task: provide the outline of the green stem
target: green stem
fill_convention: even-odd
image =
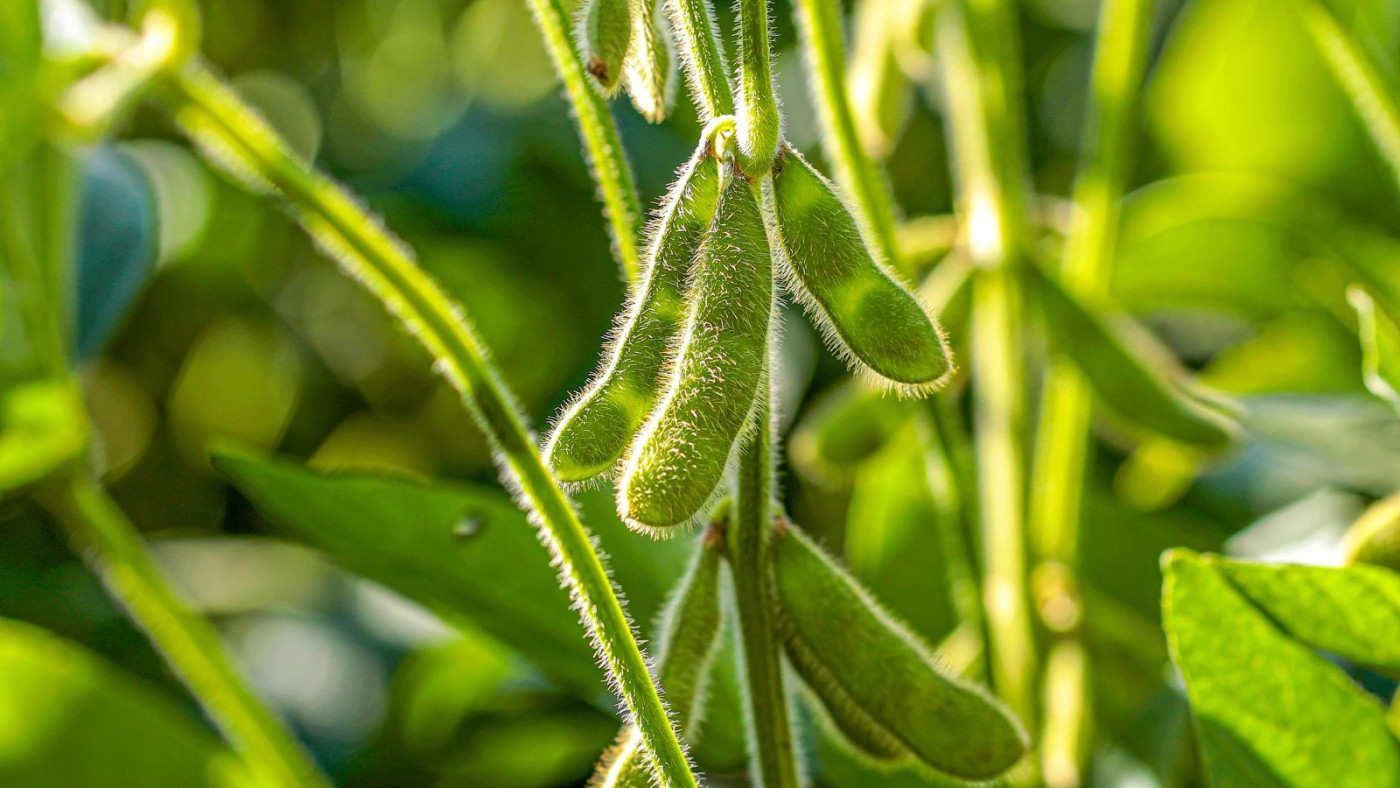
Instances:
[[[1025,499],[1022,435],[1024,415],[1019,292],[1015,269],[1025,263],[1026,243],[1024,128],[1020,115],[1018,39],[1014,5],[1004,0],[967,0],[941,13],[939,40],[961,192],[959,210],[964,214],[970,254],[977,267],[972,284],[971,357],[976,360],[973,379],[982,543],[985,566],[983,578],[990,661],[996,692],[1028,726],[1033,726],[1035,662],[1026,574]]]
[[[597,182],[610,228],[615,251],[628,282],[639,282],[642,269],[638,244],[638,226],[642,213],[633,177],[612,116],[604,98],[591,84],[573,43],[571,17],[563,0],[529,0],[537,26],[565,87],[565,91],[579,125],[589,163]]]
[[[138,532],[107,494],[86,475],[60,479],[40,491],[41,500],[70,535],[76,547],[169,662],[172,667],[232,743],[242,752],[268,785],[330,785],[302,749],[248,687],[207,620],[188,609],[163,578],[145,550]]]
[[[1398,91],[1393,82],[1342,25],[1326,4],[1317,0],[1296,0],[1305,25],[1333,73],[1351,100],[1358,115],[1396,181],[1400,185],[1400,109],[1394,99]]]
[[[839,8],[836,0],[798,0],[797,5],[799,26],[808,63],[813,97],[823,129],[824,148],[832,165],[836,179],[852,196],[869,226],[874,241],[886,260],[904,273],[895,236],[895,213],[889,187],[878,166],[865,152],[860,144],[846,88],[846,60]]]
[[[769,173],[781,140],[781,118],[775,97],[771,65],[769,11],[768,0],[738,0],[740,77],[737,105],[737,158],[745,175],[756,180]]]
[[[766,381],[761,388],[752,427],[753,435],[739,461],[736,501],[727,537],[728,557],[732,570],[747,689],[751,766],[755,773],[755,783],[766,788],[795,788],[799,784],[793,735],[783,678],[779,639],[775,627],[770,553],[773,515],[773,471],[770,384]]]
[[[717,116],[734,114],[734,99],[722,44],[709,0],[669,0],[667,6],[684,68],[699,112],[701,122],[705,123]]]
[[[486,348],[461,311],[415,263],[409,250],[338,186],[303,162],[233,92],[199,64],[192,64],[178,74],[170,102],[178,125],[231,171],[277,191],[304,227],[347,273],[359,281],[415,334],[436,361],[437,367],[463,396],[464,402],[501,454],[505,484],[515,489],[559,562],[561,578],[571,592],[586,629],[656,760],[664,785],[694,786],[695,780],[605,566],[566,494],[546,467],[506,385],[488,359]]]

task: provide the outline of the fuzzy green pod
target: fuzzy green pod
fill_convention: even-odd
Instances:
[[[835,352],[872,374],[875,380],[904,394],[920,395],[944,386],[953,369],[951,353],[942,330],[910,291],[903,287],[874,256],[850,210],[837,195],[834,186],[793,149],[786,149],[774,178],[776,214],[786,254],[785,283],[820,328]]]
[[[1352,564],[1362,563],[1381,566],[1400,571],[1400,493],[1374,504],[1349,528],[1343,542],[1347,563]]]
[[[639,0],[640,7],[633,12],[632,47],[624,63],[624,86],[633,105],[639,113],[651,123],[660,123],[665,119],[675,94],[677,63],[674,45],[664,16],[657,7],[656,0]]]
[[[685,328],[665,388],[665,395],[631,444],[618,489],[618,511],[628,526],[645,533],[688,523],[716,493],[748,422],[758,390],[766,372],[774,294],[772,264],[758,186],[741,177],[732,177],[722,189],[712,225],[703,240],[694,262]]]
[[[626,59],[631,48],[634,30],[633,16],[637,11],[634,0],[587,0],[580,18],[579,45],[586,70],[595,78],[605,94],[612,95],[620,85],[624,72]]]
[[[869,754],[890,758],[906,753],[919,763],[941,773],[968,780],[989,780],[1003,773],[1024,756],[1030,744],[1020,724],[1006,709],[978,688],[941,672],[931,654],[908,629],[893,620],[847,572],[795,527],[783,526],[774,531],[774,558],[777,596],[785,648],[793,665],[826,706],[833,720]]]
[[[690,735],[701,718],[705,688],[721,638],[723,615],[720,593],[720,549],[723,527],[728,515],[729,503],[726,499],[713,513],[694,560],[663,613],[656,670],[665,693],[668,706],[682,736]],[[646,788],[652,785],[651,772],[639,731],[630,724],[621,731],[615,744],[605,753],[590,783],[594,788]]]
[[[562,482],[583,482],[611,469],[620,458],[656,403],[670,341],[681,331],[685,312],[683,301],[691,262],[713,217],[719,193],[720,174],[718,161],[709,155],[708,137],[678,174],[652,232],[652,241],[648,250],[646,276],[638,293],[620,318],[616,336],[591,384],[566,408],[553,431],[546,447],[546,459]]]

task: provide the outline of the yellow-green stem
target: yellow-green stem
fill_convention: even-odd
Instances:
[[[222,731],[247,760],[263,784],[282,786],[330,785],[308,756],[247,686],[218,637],[206,620],[190,610],[167,584],[145,549],[139,534],[120,509],[94,481],[81,472],[72,478],[55,479],[40,491],[40,499],[69,534],[76,548],[104,581],[111,592],[148,636]]]
[[[615,251],[626,279],[633,284],[640,280],[641,266],[638,244],[638,226],[642,213],[631,170],[606,101],[593,86],[574,46],[571,16],[563,0],[528,0],[543,40],[565,88],[565,92],[578,122],[587,157],[597,183],[611,231]]]
[[[769,0],[738,0],[739,28],[739,90],[737,98],[737,156],[741,168],[748,177],[755,180],[769,173],[781,140],[781,118],[775,97],[771,65]]]
[[[813,98],[823,130],[824,148],[833,167],[835,179],[854,199],[865,219],[874,241],[887,261],[906,275],[895,239],[895,213],[889,187],[877,164],[866,154],[860,143],[850,105],[846,77],[846,60],[839,7],[836,0],[798,0],[796,6]]]
[[[561,578],[572,594],[586,630],[655,759],[664,786],[693,786],[696,782],[603,561],[565,493],[545,465],[534,438],[475,331],[461,311],[415,263],[409,250],[337,185],[299,159],[267,125],[242,103],[235,93],[196,62],[182,70],[174,81],[168,101],[178,124],[212,156],[252,183],[274,190],[310,234],[332,255],[340,266],[382,302],[421,341],[500,453],[504,483],[513,488],[557,557]]]

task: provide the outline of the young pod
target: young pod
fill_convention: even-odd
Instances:
[[[673,42],[664,16],[657,7],[656,0],[640,0],[640,7],[633,15],[632,47],[624,63],[624,86],[635,109],[651,123],[659,123],[664,120],[675,93],[677,63]]]
[[[729,506],[726,500],[712,513],[710,527],[703,536],[694,561],[669,602],[663,614],[656,669],[670,711],[682,736],[689,736],[702,716],[702,704],[705,688],[719,643],[723,620],[720,593],[720,544]],[[637,728],[630,725],[623,728],[616,742],[604,755],[590,784],[596,788],[646,788],[652,784],[650,763]]]
[[[612,468],[655,405],[670,342],[682,329],[687,272],[714,215],[720,184],[719,162],[709,155],[709,141],[707,137],[680,172],[665,201],[663,209],[652,230],[652,240],[646,256],[646,274],[639,291],[621,317],[616,336],[591,384],[564,410],[546,446],[546,456],[555,473],[563,482],[580,482],[594,477]]]
[[[617,89],[623,76],[626,58],[631,48],[634,29],[633,17],[636,12],[636,0],[587,0],[580,17],[579,44],[587,71],[595,78],[605,94],[612,95]]]
[[[881,262],[876,260],[852,214],[830,183],[794,150],[786,149],[774,179],[777,220],[786,254],[785,284],[802,303],[837,353],[904,394],[920,395],[943,386],[953,369],[951,353],[940,327],[909,290],[902,286]]]
[[[619,515],[632,527],[643,532],[686,524],[711,498],[721,482],[750,417],[757,391],[766,371],[774,293],[772,265],[758,185],[736,175],[722,189],[712,225],[702,241],[693,265],[686,324],[661,400],[631,445],[618,488]]]
[[[1013,766],[1029,749],[1028,738],[1015,718],[982,690],[943,673],[917,637],[882,610],[863,587],[796,528],[786,525],[775,532],[773,548],[777,598],[785,648],[793,665],[825,705],[834,722],[869,753],[886,758],[906,753],[924,766],[965,780],[990,780]]]
[[[1352,564],[1360,563],[1377,565],[1400,571],[1400,493],[1373,504],[1348,530],[1343,541],[1347,563]]]

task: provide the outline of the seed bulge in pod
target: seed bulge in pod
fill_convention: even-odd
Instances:
[[[587,71],[595,78],[605,94],[612,95],[620,85],[633,34],[633,15],[636,11],[635,0],[586,0],[587,4],[580,18],[579,44]]]

